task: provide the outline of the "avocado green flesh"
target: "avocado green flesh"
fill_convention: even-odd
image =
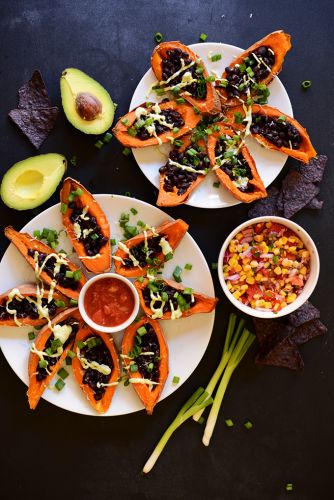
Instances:
[[[65,172],[67,164],[65,157],[59,154],[53,153],[30,157],[15,164],[6,172],[2,180],[0,190],[0,194],[3,201],[8,207],[18,210],[23,210],[32,209],[40,205],[50,198],[56,189],[62,178]]]
[[[64,70],[60,79],[60,85],[62,102],[63,108],[67,118],[74,127],[87,134],[93,134],[98,135],[104,133],[111,127],[114,117],[114,104],[108,92],[97,82],[86,74],[79,70],[74,68],[69,68]],[[93,120],[89,121],[81,118],[77,111],[75,103],[77,95],[81,93],[87,93],[92,95],[100,101],[102,106],[101,113]]]

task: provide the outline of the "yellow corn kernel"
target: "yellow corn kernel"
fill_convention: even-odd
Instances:
[[[243,270],[246,272],[251,270],[251,265],[249,264],[247,264],[243,266]]]
[[[250,265],[253,269],[254,268],[258,266],[258,262],[256,260],[252,260],[250,263]]]
[[[251,259],[249,258],[243,258],[242,261],[243,264],[248,264],[249,263]]]
[[[235,265],[237,265],[238,261],[236,257],[234,256],[232,256],[229,260],[229,262],[228,260],[230,266],[234,268]]]
[[[237,234],[235,238],[239,241],[242,239],[243,239],[243,235],[241,232]]]
[[[295,268],[301,267],[300,266],[300,265],[298,261],[293,261],[292,267]]]
[[[289,272],[289,270],[285,268],[283,268],[282,271],[282,275],[288,274]]]
[[[238,300],[239,299],[241,294],[240,293],[239,291],[235,291],[233,294],[234,297]]]
[[[232,288],[232,284],[229,282],[227,282],[227,286],[228,290],[231,290]]]
[[[277,303],[274,305],[274,311],[277,311],[279,309],[280,305],[281,304]]]
[[[247,242],[243,244],[242,247],[243,251],[245,251],[249,248],[249,244]]]
[[[274,256],[275,255],[279,255],[280,253],[280,249],[278,248],[274,248],[273,251]]]
[[[244,274],[242,275],[241,276],[239,280],[240,281],[245,281],[246,279],[246,275]]]
[[[301,275],[302,274],[304,277],[307,273],[307,269],[304,265],[299,271]]]
[[[261,282],[265,282],[268,281],[268,277],[265,277],[265,276],[261,278]]]
[[[255,236],[254,235],[254,240],[258,242],[262,242],[263,240],[263,235],[259,234]]]
[[[236,248],[236,249],[238,253],[242,253],[243,249],[243,246],[240,244],[238,244]]]
[[[290,294],[289,294],[286,300],[286,301],[288,304],[293,302],[297,297],[298,296],[294,293]]]
[[[284,245],[288,242],[288,238],[284,236],[280,238],[279,241],[280,245]]]
[[[265,302],[265,308],[270,309],[272,308],[272,306],[271,302]]]
[[[285,286],[285,290],[288,291],[292,290],[292,285],[289,283],[288,282]]]
[[[263,277],[262,273],[257,273],[255,277],[255,281],[258,282],[260,282]]]
[[[309,251],[305,250],[302,250],[301,254],[301,258],[305,260],[306,259],[308,259],[310,254],[309,255]]]
[[[270,263],[269,262],[265,262],[264,267],[265,269],[266,267],[266,269],[270,267]]]
[[[270,221],[266,223],[266,227],[269,228],[272,226],[272,221],[271,223]]]
[[[293,262],[294,261],[289,260],[291,259],[285,258],[282,261],[282,266],[287,267],[285,268],[290,268],[292,266]]]
[[[287,294],[286,294],[284,290],[283,289],[280,293],[281,296],[286,297]]]
[[[234,269],[235,269],[236,272],[240,272],[242,270],[242,266],[239,264],[237,264]]]
[[[260,300],[256,300],[256,307],[265,307],[265,300],[263,299],[258,299]]]
[[[256,300],[260,298],[261,295],[259,294],[254,294],[253,298]]]
[[[279,266],[277,266],[274,270],[275,274],[277,275],[281,275],[282,273],[281,267]]]
[[[290,236],[288,239],[288,241],[292,243],[296,243],[297,241],[296,237],[294,236]]]
[[[255,283],[255,281],[254,277],[250,276],[248,278],[247,276],[246,283],[247,283],[251,285]]]
[[[229,250],[231,253],[235,253],[236,251],[236,247],[235,245],[231,243],[229,246]]]
[[[241,285],[240,289],[244,291],[246,291],[248,289],[248,285],[246,284],[242,285]]]

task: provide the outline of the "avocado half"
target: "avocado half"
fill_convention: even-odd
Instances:
[[[114,104],[109,94],[99,83],[83,72],[74,68],[68,68],[63,71],[60,80],[61,95],[63,108],[67,118],[72,125],[79,130],[87,134],[99,135],[105,132],[111,127],[114,117]]]
[[[19,162],[14,164],[4,175],[1,183],[0,194],[3,201],[8,207],[18,210],[23,210],[32,209],[40,205],[50,198],[56,189],[64,174],[67,166],[66,158],[62,155],[54,153],[50,153],[27,158]]]

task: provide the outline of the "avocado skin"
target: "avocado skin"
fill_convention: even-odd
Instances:
[[[62,73],[60,80],[60,85],[62,104],[66,117],[73,126],[82,132],[88,134],[100,135],[107,131],[111,127],[114,117],[114,104],[108,92],[95,80],[80,70],[75,68],[67,68]],[[85,119],[79,114],[77,104],[77,97],[83,94],[93,96],[101,106],[100,111],[94,119]]]
[[[63,155],[55,153],[51,153],[30,157],[16,163],[9,168],[3,177],[0,188],[0,195],[4,203],[10,208],[17,210],[27,210],[35,208],[41,205],[51,197],[57,188],[67,168],[67,160]]]

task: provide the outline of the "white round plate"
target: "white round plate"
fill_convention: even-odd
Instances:
[[[162,393],[160,400],[164,399],[180,387],[194,371],[203,356],[211,336],[214,320],[214,312],[207,314],[200,314],[173,321],[160,321],[169,347],[169,375]],[[188,262],[193,265],[192,270],[183,272],[183,283],[209,296],[214,296],[214,288],[210,270],[200,249],[192,237],[187,232],[174,254],[174,259],[166,263],[163,272],[165,277],[170,278],[176,265],[184,266]],[[131,214],[130,223],[136,224],[139,219],[154,227],[166,220],[174,220],[159,209],[142,201],[119,195],[109,195],[99,194],[96,198],[109,219],[112,237],[118,240],[123,237],[118,221],[122,212],[130,212],[130,208],[135,208],[139,213],[135,216]],[[27,385],[28,381],[27,369],[30,345],[27,334],[32,327],[0,327],[0,346],[9,364],[22,381]],[[34,272],[12,243],[5,253],[0,264],[1,283],[0,288],[1,293],[20,284],[34,282]],[[62,391],[46,389],[43,398],[61,408],[85,415],[97,415],[75,381],[70,367],[64,366],[71,374],[66,380],[66,385]],[[143,405],[132,387],[119,384],[106,416],[120,415],[134,412],[142,409]],[[37,229],[41,230],[46,227],[58,230],[63,229],[59,203],[41,213],[29,222],[22,230],[31,234]],[[72,246],[63,231],[59,239],[59,247],[70,253]],[[118,348],[122,338],[122,331],[113,335]],[[176,385],[171,382],[174,376],[180,377],[180,382]],[[73,254],[68,257],[79,265],[78,258]]]
[[[203,61],[209,73],[213,72],[220,76],[232,60],[244,50],[231,45],[220,43],[198,43],[189,46]],[[206,178],[192,194],[186,204],[202,208],[224,208],[241,203],[221,186],[217,189],[212,185],[216,180],[215,174],[211,171]],[[287,159],[287,155],[261,147],[258,143],[251,138],[247,138],[246,143],[256,163],[258,171],[266,187],[271,184],[281,171]],[[165,144],[159,147],[155,146],[143,148],[133,148],[133,154],[141,170],[147,178],[155,187],[159,188],[159,168],[166,163],[171,146],[170,144]],[[289,116],[293,116],[292,106],[285,88],[279,79],[275,78],[269,86],[270,94],[267,104],[278,109]],[[130,105],[130,110],[147,101],[160,101],[164,97],[158,98],[154,91],[147,95],[151,85],[156,81],[153,71],[149,69],[140,81],[133,95]],[[221,54],[222,58],[216,62],[212,62],[208,57],[214,54]]]

